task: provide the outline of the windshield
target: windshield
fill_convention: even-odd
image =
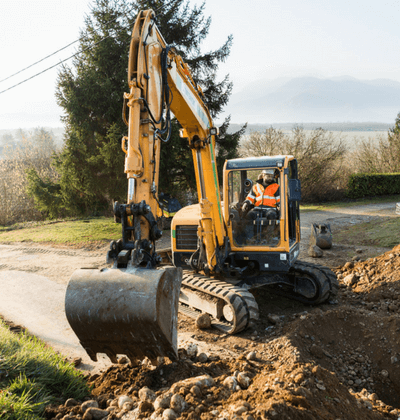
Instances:
[[[228,184],[229,212],[232,225],[233,241],[235,246],[262,246],[275,247],[279,245],[280,241],[280,172],[278,168],[266,168],[264,169],[231,171],[228,176]]]

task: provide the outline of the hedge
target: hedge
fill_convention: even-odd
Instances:
[[[394,194],[400,194],[400,173],[395,173],[391,174],[354,174],[350,176],[346,193],[347,197],[352,198],[361,198],[369,196],[389,195]]]

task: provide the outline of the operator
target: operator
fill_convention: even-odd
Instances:
[[[275,209],[275,214],[280,202],[280,197],[279,184],[275,181],[279,176],[279,170],[269,169],[268,170],[264,170],[259,174],[258,179],[247,196],[242,206],[243,215],[247,215],[248,211],[253,208],[270,210]],[[256,215],[250,212],[248,216],[255,219]]]

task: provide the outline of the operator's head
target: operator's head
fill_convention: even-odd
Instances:
[[[274,170],[272,169],[266,169],[268,170],[264,170],[259,174],[258,179],[261,180],[261,178],[264,186],[265,186],[270,184],[274,182]]]

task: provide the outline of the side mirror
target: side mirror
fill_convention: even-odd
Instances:
[[[301,201],[301,184],[299,179],[289,179],[289,201]]]

